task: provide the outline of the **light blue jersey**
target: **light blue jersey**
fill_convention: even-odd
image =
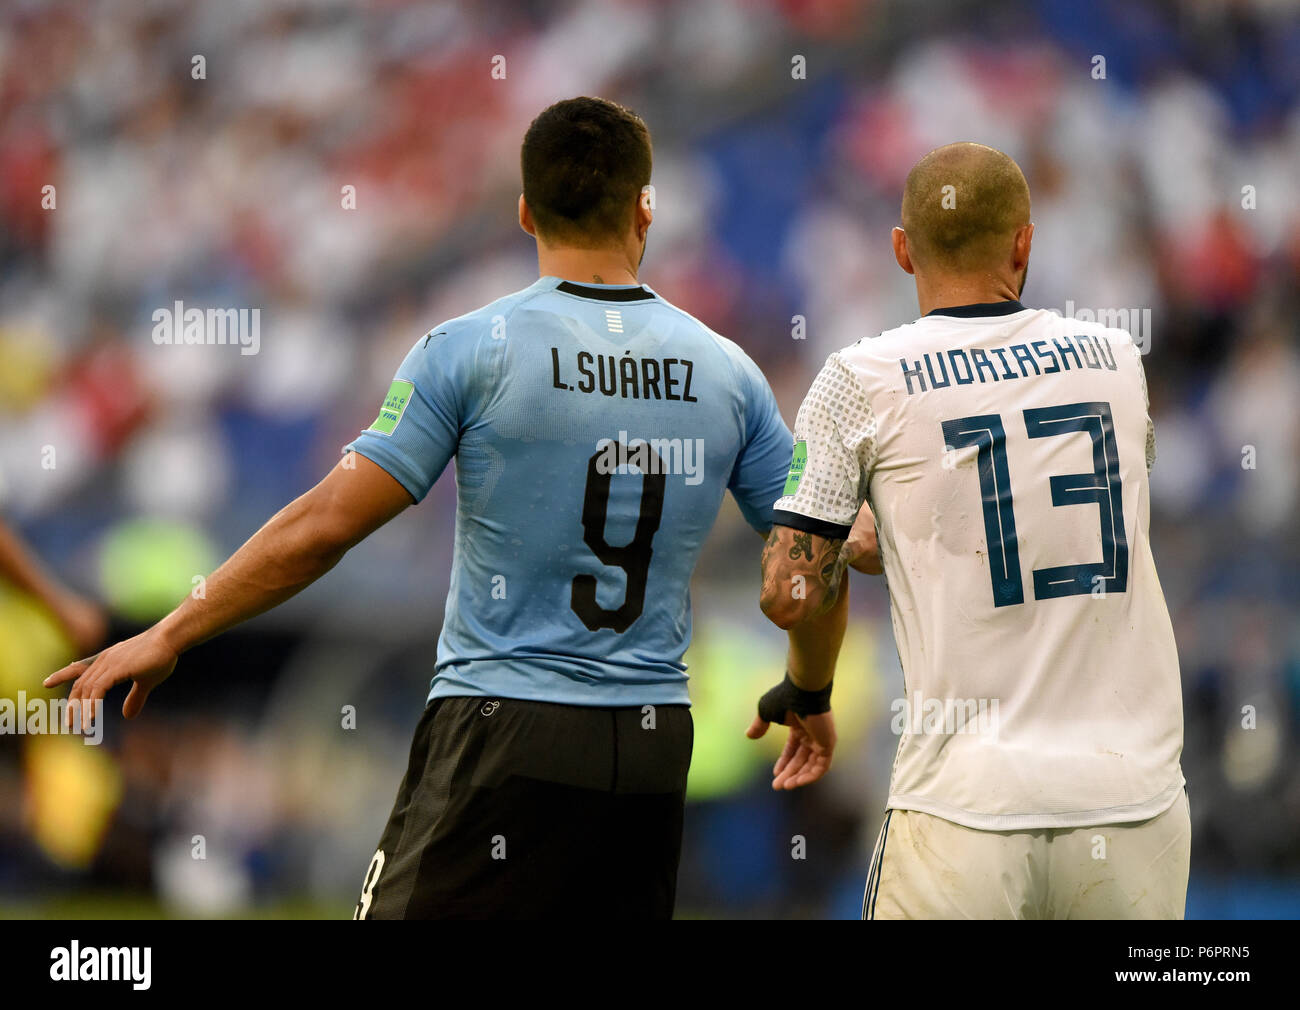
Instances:
[[[789,470],[793,443],[766,379],[744,351],[643,286],[586,286],[545,276],[528,288],[438,326],[418,341],[398,371],[377,420],[348,447],[378,464],[421,501],[454,455],[458,492],[453,569],[430,697],[491,696],[596,707],[689,703],[683,656],[691,635],[689,579],[728,487],[753,528],[766,533]]]

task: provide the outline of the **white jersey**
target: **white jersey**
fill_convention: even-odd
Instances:
[[[1155,452],[1141,357],[1129,333],[1008,302],[943,309],[830,355],[798,413],[792,471],[775,522],[834,539],[845,539],[864,499],[874,512],[904,680],[904,697],[894,703],[893,726],[901,737],[891,780],[889,808],[923,811],[972,828],[1000,831],[1142,821],[1169,809],[1183,786],[1181,689],[1174,635],[1149,544],[1149,470]]]

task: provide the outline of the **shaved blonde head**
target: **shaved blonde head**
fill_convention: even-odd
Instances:
[[[919,267],[954,273],[971,273],[992,267],[1011,253],[1015,231],[1030,223],[1030,195],[1025,177],[1016,162],[1001,151],[978,143],[962,142],[939,147],[923,157],[912,169],[906,181],[902,206],[902,226],[912,258]]]

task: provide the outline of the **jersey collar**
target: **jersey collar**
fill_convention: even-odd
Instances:
[[[986,303],[979,303],[934,309],[927,313],[927,317],[936,315],[963,318],[969,318],[1007,315],[1026,310],[1026,307],[1018,299]]]
[[[594,286],[579,284],[571,281],[563,280],[556,285],[555,290],[564,293],[591,299],[614,302],[627,302],[654,299],[656,295],[643,285],[612,285]]]

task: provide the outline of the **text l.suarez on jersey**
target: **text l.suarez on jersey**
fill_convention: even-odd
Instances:
[[[562,373],[558,348],[552,346],[553,388],[586,393],[598,392],[609,397],[619,396],[625,399],[658,399],[694,403],[699,401],[691,392],[693,362],[689,359],[599,355],[583,351],[576,354],[576,368],[580,377],[576,384],[569,382]]]

